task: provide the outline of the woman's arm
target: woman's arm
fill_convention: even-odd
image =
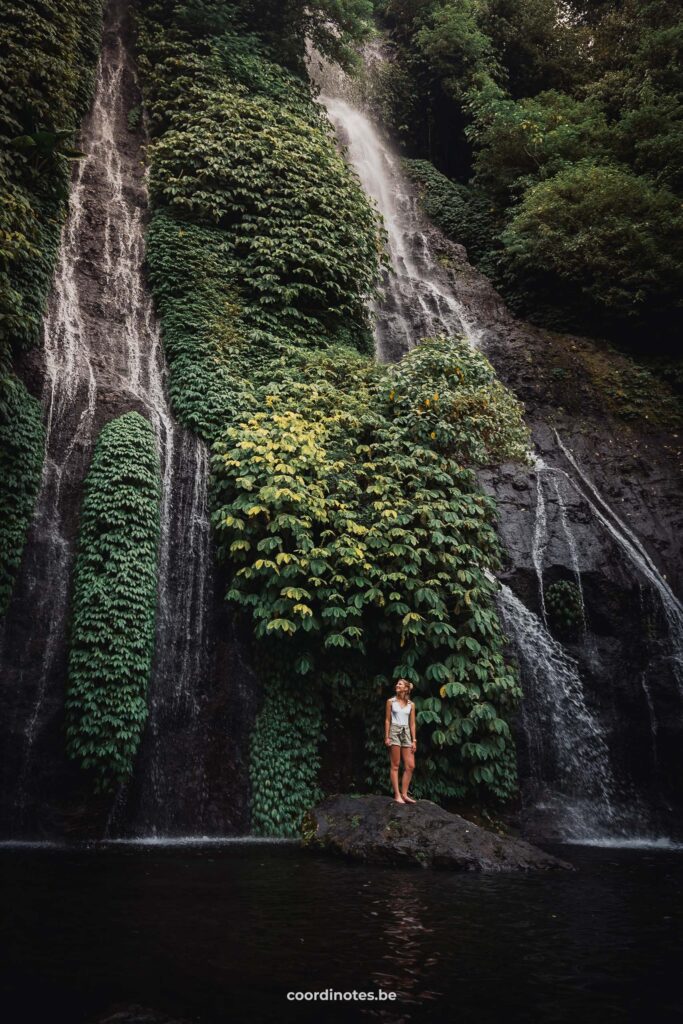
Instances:
[[[412,741],[412,748],[414,752],[417,744],[416,735],[416,720],[415,707],[414,703],[411,703],[410,722],[410,729]]]
[[[391,745],[390,736],[391,714],[391,699],[388,699],[386,703],[385,724],[385,745],[389,746]]]

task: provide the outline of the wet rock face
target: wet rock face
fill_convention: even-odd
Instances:
[[[410,184],[387,163],[385,170],[394,181],[394,219],[389,221],[397,273],[380,306],[379,340],[387,359],[398,359],[417,336],[462,331],[488,356],[499,377],[525,405],[535,466],[505,465],[478,473],[482,487],[498,501],[499,534],[507,555],[501,579],[537,618],[537,626],[574,661],[585,708],[607,750],[607,762],[613,779],[610,808],[586,828],[606,832],[679,831],[683,824],[683,591],[683,479],[676,438],[642,416],[629,422],[609,413],[599,377],[612,366],[630,373],[632,364],[588,339],[556,334],[515,319],[489,281],[468,263],[466,249],[448,240],[421,216]],[[554,788],[563,772],[562,764],[536,763],[528,731],[558,728],[548,720],[548,708],[537,705],[527,674],[525,704],[518,726],[526,827],[538,834],[563,835],[558,809],[537,811],[555,804]],[[572,632],[559,632],[544,604],[548,587],[562,580],[576,585],[582,598],[582,624]],[[543,684],[547,691],[556,685],[551,667]],[[577,780],[574,796],[581,798],[585,780]],[[559,688],[555,700],[569,700]]]
[[[587,702],[604,734],[616,783],[615,803],[631,808],[631,821],[621,821],[621,830],[679,830],[683,811],[683,733],[682,622],[677,598],[683,588],[683,563],[680,539],[683,528],[683,481],[668,432],[643,423],[629,424],[609,416],[599,393],[587,378],[581,356],[595,349],[586,339],[555,335],[513,319],[487,279],[468,266],[464,251],[433,232],[430,243],[451,256],[451,285],[482,328],[480,344],[502,380],[524,401],[538,463],[530,468],[506,465],[479,473],[483,488],[497,499],[500,535],[507,554],[503,579],[577,662]],[[559,633],[543,605],[548,586],[565,579],[580,587],[584,622],[572,634]],[[527,806],[532,807],[528,737],[520,731],[521,767],[527,782]],[[545,834],[556,827],[541,815],[531,814],[526,825]],[[559,386],[553,369],[573,367],[572,384]]]
[[[572,866],[522,840],[498,835],[444,809],[429,801],[400,805],[389,797],[336,795],[328,798],[311,810],[304,826],[306,841],[311,845],[362,863],[398,867],[416,866],[451,870],[493,873],[512,871],[573,870]]]

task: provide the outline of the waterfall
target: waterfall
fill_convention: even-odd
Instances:
[[[545,491],[555,499],[557,528],[554,537],[564,536],[568,558],[563,562],[572,568],[581,600],[583,650],[600,674],[601,666],[594,635],[588,632],[578,544],[568,518],[566,495],[570,494],[588,507],[592,528],[607,534],[624,556],[623,568],[629,568],[638,581],[639,592],[644,584],[660,602],[668,635],[667,641],[668,659],[650,661],[647,671],[635,669],[647,717],[653,778],[660,772],[659,742],[660,718],[651,683],[657,679],[663,665],[668,661],[673,677],[680,686],[683,642],[683,609],[638,538],[622,520],[588,477],[555,430],[557,452],[568,464],[570,470],[548,465],[541,457],[535,460],[536,482],[535,518],[531,546],[531,558],[538,581],[543,622],[547,628],[543,587],[544,559],[550,536]],[[538,742],[539,735],[555,745],[559,730],[580,732],[582,715],[571,716],[563,722],[555,715],[548,715],[542,699],[544,675],[547,696],[565,688],[566,673],[557,670],[545,656],[545,645],[534,632],[531,612],[509,594],[502,602],[501,610],[522,665],[525,694],[522,712],[531,768],[537,792],[541,792],[540,780],[553,778],[553,769]],[[569,838],[590,838],[592,823],[603,822],[599,832],[604,835],[630,829],[642,834],[648,827],[649,814],[635,795],[622,793],[622,800],[616,805],[613,798],[602,815],[596,815],[595,804],[577,814],[576,804],[567,802],[564,790],[560,795],[538,798],[537,809],[553,810],[561,822],[562,834]],[[579,665],[571,658],[576,686],[582,686]],[[576,834],[579,821],[586,827]],[[563,649],[554,641],[558,653]],[[533,634],[536,643],[528,643]]]
[[[465,336],[473,345],[478,344],[480,333],[464,307],[453,295],[443,268],[432,255],[427,238],[428,223],[420,211],[415,191],[402,171],[400,159],[380,135],[370,118],[350,101],[353,86],[342,72],[323,61],[314,51],[309,51],[309,71],[320,92],[319,99],[346,150],[347,159],[356,172],[365,191],[381,215],[386,233],[386,244],[389,266],[384,275],[380,297],[373,305],[377,359],[383,362],[396,362],[422,338],[456,334]]]
[[[138,95],[130,53],[128,3],[111,0],[105,15],[104,36],[91,109],[82,126],[81,147],[86,155],[76,166],[54,282],[44,326],[45,373],[43,395],[47,433],[42,481],[30,534],[26,567],[17,589],[22,607],[32,609],[33,627],[23,649],[11,652],[18,669],[18,685],[28,688],[32,702],[22,740],[18,829],[23,827],[40,786],[41,742],[51,740],[54,750],[64,741],[59,733],[67,648],[69,589],[82,484],[98,431],[107,420],[133,408],[147,417],[155,429],[162,467],[162,490],[156,654],[149,695],[150,715],[139,764],[153,795],[143,799],[144,815],[135,822],[140,830],[154,829],[160,809],[178,797],[162,782],[169,713],[183,722],[197,711],[196,688],[205,666],[204,619],[211,586],[207,502],[207,452],[201,443],[174,423],[166,393],[166,371],[159,329],[143,275],[145,221],[147,201],[140,140],[128,127],[128,115]]]
[[[596,665],[600,661],[594,638],[588,631],[579,542],[567,514],[567,497],[571,492],[587,502],[594,526],[606,529],[631,564],[659,596],[668,623],[675,671],[679,680],[683,656],[682,608],[634,534],[621,522],[556,435],[558,457],[569,462],[570,473],[531,453],[536,474],[534,518],[529,548],[538,586],[541,619],[504,586],[500,602],[501,615],[521,663],[524,693],[521,716],[527,742],[531,779],[527,796],[565,838],[586,838],[599,834],[623,835],[627,829],[642,830],[646,816],[635,795],[616,785],[611,761],[609,738],[587,700],[579,664],[548,631],[544,590],[544,572],[550,540],[548,521],[549,502],[557,509],[556,534],[564,540],[566,562],[575,578],[581,599],[583,644]],[[419,209],[415,189],[402,171],[401,162],[359,101],[354,83],[311,51],[308,70],[346,157],[384,221],[388,262],[381,293],[373,305],[377,359],[395,362],[423,338],[436,335],[463,335],[474,345],[481,344],[486,329],[454,293],[454,282],[430,250],[431,227]],[[652,694],[644,676],[642,688],[656,764],[657,718]]]
[[[507,586],[503,585],[499,599],[501,616],[520,660],[525,687],[521,709],[531,769],[532,792],[527,795],[534,802],[536,811],[547,811],[562,821],[562,839],[577,839],[614,831],[616,812],[613,805],[615,788],[605,736],[598,721],[588,708],[577,663],[550,634],[541,620],[526,607]]]

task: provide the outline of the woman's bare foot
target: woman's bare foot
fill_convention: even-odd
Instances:
[[[417,801],[406,793],[402,795],[403,797],[403,802],[412,803],[416,803]]]
[[[400,803],[402,804],[406,802],[403,798],[399,796],[396,796],[393,798],[395,802]]]

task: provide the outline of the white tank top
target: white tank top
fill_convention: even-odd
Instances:
[[[401,726],[409,726],[411,704],[409,700],[405,707],[402,707],[397,698],[393,697],[392,700],[392,723]]]

